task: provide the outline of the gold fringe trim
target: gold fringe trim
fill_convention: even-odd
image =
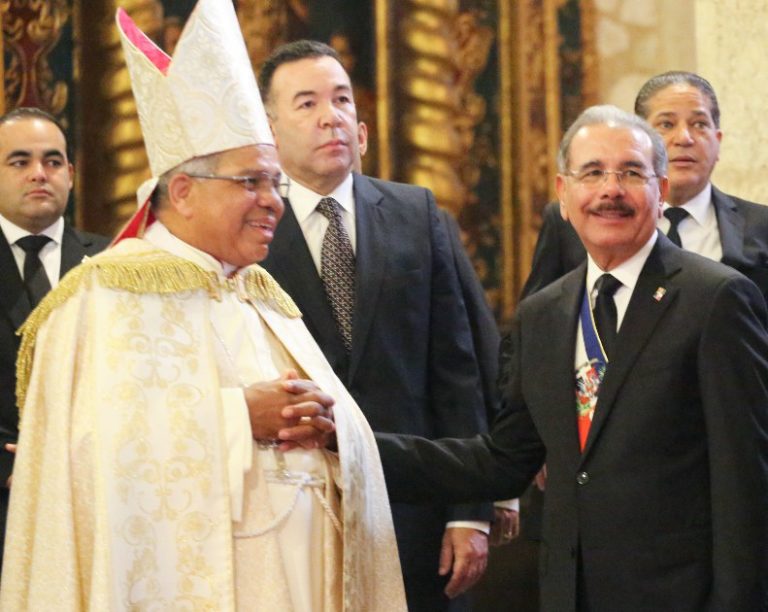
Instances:
[[[25,401],[31,374],[36,338],[39,330],[54,310],[61,306],[83,287],[90,288],[95,278],[102,287],[143,294],[153,293],[170,294],[196,290],[205,290],[213,299],[220,300],[222,290],[231,285],[220,282],[220,277],[216,273],[207,271],[196,264],[162,251],[149,251],[128,255],[111,255],[107,252],[94,258],[88,259],[68,273],[54,289],[40,302],[17,332],[21,339],[16,365],[17,374],[16,397],[20,415]],[[302,315],[293,300],[265,270],[256,264],[244,271],[244,288],[248,298],[266,303],[274,310],[290,318],[297,318]]]

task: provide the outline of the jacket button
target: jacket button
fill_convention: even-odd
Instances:
[[[590,478],[588,473],[585,471],[581,472],[579,472],[576,477],[576,480],[579,485],[584,485],[588,483]]]

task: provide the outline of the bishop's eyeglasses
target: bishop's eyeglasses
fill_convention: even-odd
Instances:
[[[190,177],[200,179],[212,179],[225,180],[237,183],[248,192],[255,195],[259,193],[267,193],[276,190],[282,198],[287,198],[290,185],[288,178],[279,174],[278,176],[264,172],[246,176],[191,173],[185,173]]]

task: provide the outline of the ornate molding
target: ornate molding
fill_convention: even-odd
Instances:
[[[9,61],[5,64],[4,81],[5,107],[10,109],[22,106],[36,106],[58,115],[64,110],[68,99],[68,87],[66,83],[55,80],[47,58],[60,39],[62,29],[70,19],[71,14],[70,3],[65,0],[6,0],[0,4],[2,19],[4,44],[3,48],[4,54],[9,54]]]
[[[399,24],[399,105],[402,160],[398,174],[403,180],[431,188],[440,204],[457,214],[470,200],[471,190],[477,185],[479,174],[476,164],[468,163],[474,143],[474,129],[485,115],[485,100],[473,91],[475,79],[486,65],[494,34],[492,30],[480,24],[474,11],[460,12],[456,0],[409,0],[400,7]]]
[[[288,7],[285,1],[266,0],[238,0],[237,5],[237,13],[250,58],[255,71],[258,72],[262,64],[272,50],[287,41],[286,36],[289,18]],[[306,8],[295,0],[290,3],[294,11],[299,11],[303,16]]]
[[[87,203],[87,209],[82,212],[84,227],[96,227],[103,233],[115,233],[136,209],[136,189],[149,175],[148,163],[134,99],[118,35],[114,23],[114,15],[118,4],[127,11],[142,30],[155,37],[160,33],[163,23],[163,6],[158,0],[104,0],[97,9],[89,3],[87,9],[80,0],[78,14],[79,72],[81,76],[82,105],[80,112],[82,131],[83,154],[79,160],[87,191],[79,194],[81,201]]]

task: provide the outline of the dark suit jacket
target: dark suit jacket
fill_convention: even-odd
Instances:
[[[617,337],[616,357],[608,366],[584,453],[579,452],[574,387],[574,350],[580,301],[583,293],[586,263],[521,303],[514,322],[511,370],[503,411],[488,437],[437,444],[423,440],[381,436],[379,442],[393,500],[495,498],[518,495],[546,457],[548,476],[540,566],[543,610],[557,612],[575,610],[577,601],[591,611],[756,611],[766,602],[768,539],[768,344],[765,302],[754,285],[732,269],[676,248],[661,234],[641,273]],[[658,287],[666,290],[659,300]]]
[[[12,472],[13,462],[13,455],[4,450],[4,443],[16,442],[18,435],[18,413],[15,394],[15,363],[20,339],[14,334],[30,313],[30,304],[23,286],[22,279],[7,240],[0,229],[0,276],[4,288],[0,292],[0,483],[4,483],[0,490],[0,526],[4,535],[8,498],[8,490],[3,486]],[[66,224],[62,240],[61,267],[61,276],[80,263],[84,256],[96,254],[108,245],[109,240],[103,237],[79,231]],[[4,538],[0,536],[0,547]]]
[[[716,212],[723,252],[721,262],[736,269],[755,282],[768,302],[768,207],[725,194],[712,186],[712,201]],[[542,288],[576,267],[586,258],[586,252],[571,224],[562,219],[559,209],[559,203],[548,204],[543,213],[543,222],[536,246],[530,275],[523,289],[522,297],[528,296]]]
[[[425,189],[354,175],[356,234],[356,306],[353,319],[353,342],[350,356],[345,351],[318,273],[292,209],[288,204],[263,265],[292,297],[304,315],[304,321],[333,368],[362,409],[374,431],[414,433],[428,438],[448,435],[462,436],[484,431],[486,427],[478,370],[474,357],[472,339],[455,272],[450,247],[431,193]],[[404,573],[436,576],[439,551],[446,521],[490,518],[490,507],[416,507],[397,504],[393,512]]]
[[[461,291],[470,324],[475,355],[479,369],[488,424],[492,423],[498,412],[500,398],[498,388],[498,372],[500,337],[495,318],[487,302],[484,290],[471,261],[464,248],[461,238],[459,225],[453,216],[445,209],[439,209],[439,214],[448,235]]]

